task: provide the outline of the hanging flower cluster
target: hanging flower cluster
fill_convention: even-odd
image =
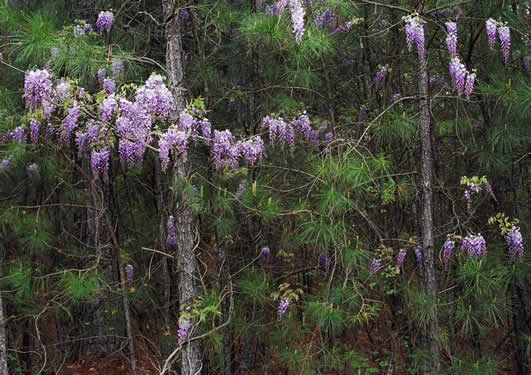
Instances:
[[[271,256],[271,252],[269,247],[263,247],[261,250],[260,255],[264,261],[268,262]]]
[[[167,227],[167,231],[168,233],[166,241],[166,247],[169,249],[173,248],[176,246],[177,240],[174,216],[170,216],[168,220]]]
[[[127,280],[130,284],[133,282],[134,268],[131,264],[129,264],[125,267],[125,271],[127,279]]]
[[[314,26],[317,28],[327,28],[331,31],[335,30],[338,24],[337,16],[335,14],[333,8],[326,8],[317,14],[314,19]]]
[[[457,54],[457,24],[454,22],[447,22],[445,23],[448,35],[447,34],[446,42],[448,50],[450,56],[455,57]]]
[[[91,168],[94,176],[103,176],[103,181],[108,181],[108,175],[110,160],[110,153],[107,148],[103,148],[99,151],[93,150],[91,153]]]
[[[397,260],[396,264],[399,268],[404,263],[407,253],[405,252],[407,251],[402,248],[401,248],[397,256]]]
[[[290,8],[293,26],[293,35],[294,33],[297,44],[300,44],[305,31],[304,26],[304,19],[305,11],[303,6],[300,0],[290,0]]]
[[[374,84],[377,89],[379,85],[383,80],[384,80],[388,73],[388,70],[386,66],[382,66],[378,72],[376,74],[374,80]]]
[[[513,226],[510,231],[505,234],[505,238],[509,254],[513,259],[518,258],[522,258],[524,254],[523,238],[519,228]]]
[[[468,255],[468,256],[478,258],[487,254],[486,242],[483,236],[479,233],[476,235],[470,235],[464,238],[462,241],[460,250]]]
[[[282,318],[284,316],[288,309],[290,304],[290,298],[289,296],[285,296],[280,302],[278,308],[278,312],[279,318]]]
[[[450,64],[450,74],[454,88],[456,89],[459,95],[465,93],[468,97],[472,92],[475,84],[476,74],[468,72],[465,66],[457,56],[456,56],[451,59]]]
[[[423,259],[423,249],[422,245],[419,244],[415,249],[414,252],[416,257],[419,264],[421,264]]]
[[[178,340],[178,345],[182,345],[184,341],[187,337],[189,333],[191,326],[190,318],[182,317],[179,319]]]
[[[319,266],[322,271],[326,271],[328,269],[330,262],[328,257],[327,254],[323,253],[319,255]]]
[[[101,11],[96,22],[97,27],[100,32],[104,30],[109,33],[111,29],[114,22],[114,16],[112,12],[108,11]]]
[[[415,43],[419,56],[424,55],[425,47],[424,32],[424,28],[421,19],[416,15],[411,15],[405,18],[405,25],[406,39],[408,46],[409,50],[411,51],[414,42]]]
[[[381,263],[382,263],[381,259],[377,258],[373,258],[371,262],[369,271],[372,275],[376,275],[378,274],[380,270],[382,265]]]
[[[443,252],[442,259],[444,264],[449,264],[447,263],[451,260],[452,253],[455,247],[455,241],[449,238],[448,237],[443,246]]]
[[[496,33],[499,39],[502,52],[504,59],[504,63],[507,64],[510,58],[510,50],[511,42],[510,31],[509,27],[502,23],[498,22],[491,18],[489,18],[485,23],[488,40],[489,45],[491,49],[494,49],[496,42]]]
[[[40,122],[34,119],[30,120],[30,138],[32,143],[37,143],[39,134],[40,126],[41,125]]]
[[[266,15],[270,15],[279,16],[283,14],[288,4],[289,0],[280,0],[270,6],[266,6],[265,11]]]
[[[51,74],[46,70],[35,70],[26,72],[25,76],[24,91],[24,96],[26,100],[26,106],[30,108],[35,109],[42,106],[46,103],[51,104],[51,98],[53,89],[52,87]]]

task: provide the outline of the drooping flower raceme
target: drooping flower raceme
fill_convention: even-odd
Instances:
[[[381,268],[381,259],[373,258],[370,265],[370,270],[369,270],[372,275],[377,275]]]
[[[177,240],[176,233],[175,221],[173,216],[170,216],[168,220],[167,227],[167,231],[168,233],[166,241],[166,245],[167,249],[175,248]]]
[[[188,142],[188,138],[187,134],[174,128],[170,128],[161,138],[159,141],[159,155],[161,163],[162,170],[165,171],[168,166],[170,158],[170,153],[173,149],[178,152],[184,152],[187,150]]]
[[[510,53],[510,48],[511,44],[510,31],[509,27],[505,26],[502,26],[498,28],[498,35],[500,42],[500,43],[505,64],[509,63]]]
[[[258,162],[260,162],[263,160],[264,148],[264,143],[260,136],[256,136],[255,138],[242,142],[239,142],[236,146],[238,149],[238,155],[241,155],[246,163],[249,165],[254,165]]]
[[[300,0],[290,0],[290,8],[293,26],[293,34],[295,34],[297,44],[301,43],[304,32],[304,19],[305,11],[303,6]]]
[[[104,99],[101,104],[100,108],[102,119],[103,122],[106,123],[111,121],[112,117],[116,110],[118,106],[118,104],[114,95],[115,94],[111,94],[111,95]]]
[[[462,242],[460,250],[464,252],[469,256],[478,258],[487,254],[486,242],[483,236],[479,233],[476,235],[470,235],[464,238]]]
[[[454,241],[449,238],[445,241],[445,242],[443,246],[443,252],[442,259],[444,264],[448,264],[451,258],[453,250],[455,247],[455,241]]]
[[[269,261],[269,260],[271,256],[270,248],[268,247],[263,247],[261,250],[260,255],[265,261]]]
[[[314,18],[314,26],[318,28],[323,28],[327,27],[332,31],[336,29],[337,25],[337,18],[332,8],[326,8],[321,12],[317,14]]]
[[[173,95],[172,94],[165,85],[163,81],[162,76],[154,74],[146,81],[146,85],[141,87],[137,90],[136,101],[146,112],[155,116],[161,119],[167,119],[173,107],[174,103]]]
[[[446,42],[449,54],[453,57],[456,56],[457,52],[457,24],[454,22],[446,22],[446,27],[448,35],[447,34]]]
[[[398,267],[402,266],[403,262],[404,263],[406,256],[406,250],[405,250],[402,248],[401,247],[397,256],[397,263],[396,263]]]
[[[104,181],[108,180],[109,163],[109,159],[110,153],[108,149],[104,148],[99,151],[93,150],[91,154],[91,165],[92,171],[95,176],[103,175]]]
[[[290,297],[286,296],[281,300],[279,304],[278,309],[279,318],[281,318],[284,316],[288,309],[290,304]]]
[[[322,271],[326,271],[328,268],[330,263],[327,254],[323,253],[319,256],[319,266]]]
[[[53,91],[52,87],[51,74],[46,70],[36,70],[32,71],[25,72],[24,94],[26,102],[26,106],[35,109],[47,103],[51,103],[51,96]]]
[[[423,257],[423,249],[422,245],[418,245],[415,249],[414,252],[416,257],[419,264],[422,263]]]
[[[234,169],[238,167],[238,159],[240,155],[240,148],[235,145],[232,134],[229,130],[221,131],[215,130],[213,140],[212,151],[214,163],[218,169],[228,168],[229,169]]]
[[[497,23],[494,19],[490,18],[485,22],[487,36],[488,38],[488,42],[491,49],[494,49],[496,43]]]
[[[376,87],[378,87],[380,83],[380,82],[384,80],[388,73],[387,67],[385,66],[384,66],[380,68],[380,69],[376,74],[374,79],[374,83]]]
[[[125,267],[125,271],[127,279],[128,282],[131,283],[133,282],[134,268],[131,264],[129,264]]]
[[[191,327],[191,323],[189,319],[185,317],[181,317],[179,320],[178,339],[178,345],[182,345],[184,341],[187,337],[189,333],[189,331]]]
[[[80,107],[75,100],[73,103],[73,107],[68,109],[67,116],[63,119],[62,124],[62,128],[60,137],[62,142],[66,143],[69,142],[71,133],[77,126],[78,119],[80,114]]]
[[[33,118],[30,122],[30,138],[32,143],[37,143],[38,137],[39,136],[40,122],[34,119]]]
[[[100,85],[103,86],[105,75],[106,77],[106,69],[102,68],[97,71],[97,78]]]
[[[464,91],[467,97],[471,95],[474,86],[476,75],[475,73],[469,73],[467,76],[465,84],[465,89]]]
[[[450,66],[450,74],[454,88],[458,91],[459,94],[462,94],[465,88],[465,80],[467,72],[465,65],[461,63],[460,59],[456,56],[451,59]]]
[[[425,47],[424,34],[424,28],[421,21],[418,16],[410,16],[405,19],[405,25],[406,39],[410,52],[414,41],[419,55],[423,55]]]
[[[108,11],[101,11],[98,16],[98,18],[96,22],[96,25],[98,29],[98,31],[102,31],[104,30],[109,33],[111,29],[114,21],[114,16],[112,12]]]
[[[116,78],[120,76],[124,71],[124,65],[122,60],[118,59],[113,59],[111,66],[112,68],[114,78]]]
[[[279,0],[271,6],[266,6],[266,7],[265,11],[266,15],[272,15],[279,16],[283,14],[288,4],[289,0]]]
[[[269,132],[270,143],[274,143],[277,139],[283,145],[288,144],[293,149],[295,142],[294,130],[292,126],[280,118],[276,119],[266,116],[263,120],[262,127],[268,128]]]
[[[505,239],[507,244],[508,251],[511,258],[522,258],[524,254],[523,238],[519,228],[515,227],[511,227],[513,228],[505,235]]]
[[[114,80],[110,78],[104,78],[103,83],[103,88],[106,92],[106,93],[110,95],[115,93],[116,89],[116,85]]]

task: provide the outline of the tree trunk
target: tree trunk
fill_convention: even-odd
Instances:
[[[5,320],[4,316],[3,307],[2,293],[0,290],[0,374],[8,374],[7,357],[7,339],[5,327]],[[1,268],[3,259],[3,250],[4,249],[0,248],[0,272]]]
[[[434,251],[432,206],[433,186],[432,180],[433,168],[433,155],[431,139],[431,122],[429,105],[428,74],[426,52],[419,54],[419,95],[421,142],[422,149],[421,158],[422,190],[422,209],[421,214],[423,257],[423,274],[426,293],[435,299],[437,290],[437,286],[434,263]],[[426,325],[424,337],[426,347],[429,352],[429,358],[424,367],[424,373],[428,374],[437,373],[437,368],[439,360],[439,349],[437,337],[438,326],[436,308],[434,307]],[[421,14],[424,6],[424,1],[420,1],[418,11]]]
[[[170,206],[174,217],[177,238],[176,255],[176,260],[178,276],[178,291],[181,310],[189,309],[198,293],[195,278],[195,274],[197,266],[194,251],[193,224],[193,213],[188,201],[188,197],[183,188],[180,195],[178,191],[174,200]],[[184,77],[183,64],[183,51],[181,39],[181,27],[178,9],[178,2],[174,0],[163,0],[163,14],[165,27],[166,45],[166,65],[170,89],[174,97],[176,113],[180,113],[185,108],[184,89],[182,85]],[[198,340],[186,341],[182,346],[181,359],[181,375],[197,375],[201,373],[202,363],[201,347]],[[174,161],[172,172],[172,186],[175,188],[186,183],[189,161],[186,153],[181,153]]]

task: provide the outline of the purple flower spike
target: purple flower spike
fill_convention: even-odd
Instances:
[[[92,171],[95,176],[102,174],[105,182],[108,180],[109,158],[110,153],[108,149],[104,148],[103,150],[97,151],[93,150],[91,154],[91,165]]]
[[[371,263],[370,266],[370,270],[369,270],[372,275],[377,275],[379,272],[381,268],[381,259],[373,258]]]
[[[134,268],[131,264],[128,264],[125,268],[125,272],[127,277],[127,281],[131,284],[133,282]]]
[[[30,122],[30,138],[32,143],[37,143],[38,137],[39,136],[40,122],[34,119],[33,118]]]
[[[407,254],[406,251],[402,247],[399,251],[397,258],[397,263],[396,263],[398,267],[402,266],[402,265],[404,262]]]
[[[304,19],[305,11],[303,6],[300,0],[290,0],[290,8],[293,26],[293,33],[295,36],[297,44],[300,44],[305,31],[304,26]]]
[[[510,31],[509,27],[505,26],[503,26],[498,28],[498,35],[500,42],[505,64],[509,63],[510,53],[510,48],[511,44]]]
[[[116,85],[113,79],[108,78],[104,78],[103,84],[103,88],[106,92],[106,93],[110,95],[115,93],[116,87]]]
[[[376,87],[377,89],[378,87],[380,82],[384,80],[388,73],[387,68],[384,66],[377,72],[374,79],[374,83]]]
[[[179,320],[178,339],[178,345],[182,345],[188,334],[191,327],[191,323],[189,319],[182,316]]]
[[[462,94],[465,88],[465,80],[467,72],[465,65],[461,63],[460,59],[457,57],[451,58],[450,67],[450,74],[454,87],[458,92],[459,95]]]
[[[446,22],[446,27],[448,35],[447,34],[446,42],[449,54],[453,57],[456,56],[457,52],[457,26],[455,22]]]
[[[282,299],[278,307],[278,310],[279,318],[281,318],[284,316],[288,309],[290,304],[290,297],[287,296]]]
[[[324,253],[322,253],[319,258],[319,266],[322,271],[326,271],[328,269],[329,265],[329,260],[328,256]]]
[[[465,86],[465,90],[464,91],[467,97],[469,97],[471,94],[472,93],[475,81],[476,75],[477,74],[473,73],[467,75]]]
[[[168,220],[167,227],[168,234],[167,237],[166,241],[166,245],[168,249],[174,248],[176,245],[177,240],[176,235],[175,221],[173,216],[170,216]]]
[[[522,258],[524,254],[523,238],[519,228],[513,227],[505,236],[506,241],[509,254],[513,259],[518,258]]]
[[[485,26],[486,24],[486,29],[488,40],[489,45],[491,49],[494,49],[496,43],[497,23],[494,19],[491,18],[486,21]]]
[[[112,12],[108,11],[101,11],[96,22],[96,25],[98,29],[98,31],[102,31],[104,30],[109,33],[111,29],[114,21],[114,17]]]
[[[406,40],[410,51],[414,42],[417,48],[417,51],[420,56],[424,55],[425,46],[424,33],[424,28],[418,16],[412,17],[411,16],[405,19]]]
[[[263,247],[261,250],[260,256],[262,257],[264,261],[268,262],[271,256],[271,252],[269,247]]]
[[[416,257],[419,264],[421,264],[423,259],[423,249],[422,245],[418,245],[414,251]]]
[[[482,235],[479,232],[478,235],[470,235],[464,238],[462,242],[460,250],[466,253],[468,256],[478,258],[487,254],[486,242]]]
[[[452,255],[453,250],[455,247],[455,241],[454,241],[449,238],[448,238],[444,244],[443,247],[443,256],[442,256],[444,265],[445,264],[448,264]]]

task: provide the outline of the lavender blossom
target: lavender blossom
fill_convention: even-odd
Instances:
[[[152,74],[144,86],[141,87],[137,90],[136,101],[141,108],[142,108],[148,113],[156,117],[164,120],[167,119],[174,105],[174,99],[172,94],[163,82],[162,76],[154,74]]]
[[[465,78],[467,73],[465,65],[461,63],[460,59],[457,57],[452,57],[450,64],[450,76],[451,76],[454,88],[457,90],[459,95],[462,94],[465,88]]]
[[[471,94],[472,93],[475,81],[476,75],[477,74],[473,73],[467,75],[465,86],[465,90],[464,91],[467,97],[469,97]]]
[[[402,248],[401,248],[397,256],[397,262],[396,264],[399,268],[404,263],[407,253],[405,252],[407,251]]]
[[[52,47],[50,50],[51,56],[54,58],[56,58],[60,56],[61,55],[61,51],[56,47]]]
[[[423,259],[423,249],[422,245],[418,245],[415,249],[414,252],[416,257],[419,264],[421,264]]]
[[[369,270],[372,275],[377,275],[379,272],[381,268],[381,259],[373,258],[371,263],[370,266],[370,270]]]
[[[502,26],[498,28],[498,35],[500,42],[501,47],[503,56],[504,56],[504,61],[506,65],[509,61],[510,55],[510,48],[511,44],[510,31],[509,27],[505,26]]]
[[[58,82],[54,91],[54,96],[57,103],[61,104],[68,99],[72,99],[71,90],[71,85],[67,82],[63,80],[58,81]]]
[[[292,126],[280,118],[276,119],[266,116],[263,120],[262,127],[268,128],[269,132],[270,143],[274,143],[278,139],[279,143],[283,145],[288,144],[292,148],[294,148],[295,141],[294,130]]]
[[[290,298],[289,296],[285,296],[281,301],[278,307],[278,312],[279,318],[282,318],[284,316],[288,309],[290,304]]]
[[[349,32],[353,24],[353,23],[349,21],[337,27],[335,30],[336,33],[344,33]]]
[[[310,133],[312,129],[310,123],[309,117],[308,117],[305,112],[304,114],[300,116],[296,119],[293,122],[293,127],[298,133],[306,138],[308,138]]]
[[[244,160],[247,164],[252,166],[259,162],[263,160],[264,147],[264,143],[260,136],[256,136],[255,138],[247,141],[238,143],[236,147],[238,148],[238,154],[242,156]]]
[[[19,143],[21,144],[26,142],[25,137],[26,126],[17,126],[10,134],[11,138],[15,143]]]
[[[51,102],[52,87],[51,74],[46,70],[36,70],[32,71],[25,72],[24,94],[26,101],[26,106],[35,109],[47,102]]]
[[[182,316],[179,320],[178,339],[178,345],[182,345],[187,337],[189,333],[189,331],[191,327],[191,323],[189,319]]]
[[[410,52],[414,41],[417,48],[417,53],[418,51],[419,56],[424,54],[424,48],[425,50],[424,42],[425,44],[424,37],[424,28],[418,16],[413,17],[411,16],[405,19],[405,25],[406,39]]]
[[[461,245],[460,250],[464,252],[469,256],[479,258],[487,254],[486,242],[482,235],[479,232],[478,235],[470,235],[464,238]]]
[[[129,264],[125,267],[125,271],[127,278],[128,283],[130,283],[131,284],[133,282],[134,268],[131,264]]]
[[[392,104],[399,100],[401,96],[400,93],[397,93],[393,94],[391,98],[391,102]]]
[[[457,26],[455,22],[446,22],[446,27],[448,35],[447,34],[446,42],[448,50],[450,56],[455,57],[457,54]]]
[[[106,69],[102,68],[98,70],[97,74],[97,78],[100,85],[103,86],[105,75],[106,77]]]
[[[170,216],[168,220],[167,226],[168,236],[167,234],[166,245],[167,249],[170,249],[175,247],[177,242],[176,232],[175,221],[173,216]]]
[[[263,247],[261,250],[260,255],[265,262],[269,261],[271,256],[270,248],[268,247]]]
[[[270,15],[279,16],[283,14],[288,4],[289,0],[279,0],[271,6],[266,6],[265,11],[266,15]]]
[[[443,246],[443,253],[442,257],[443,261],[444,264],[448,264],[452,255],[453,250],[455,247],[455,241],[454,241],[449,238],[445,241],[445,242]]]
[[[496,43],[497,23],[494,19],[490,18],[485,22],[489,46],[490,46],[491,50],[494,49]]]
[[[74,36],[78,38],[81,37],[85,37],[86,34],[84,26],[78,24],[74,26],[73,30]]]
[[[103,122],[106,123],[110,122],[114,113],[116,112],[118,105],[118,104],[114,95],[115,94],[111,94],[111,95],[104,99],[101,104],[99,108],[101,113],[101,117]]]
[[[327,27],[331,31],[336,29],[338,23],[337,18],[332,8],[327,8],[322,11],[323,12],[317,13],[317,14],[314,19],[314,26],[317,28],[323,28]]]
[[[209,143],[210,143],[211,137],[212,136],[211,131],[211,124],[209,120],[205,118],[206,119],[200,120],[198,124],[201,129],[201,133],[203,138],[205,138],[206,142]]]
[[[68,108],[67,115],[63,120],[62,123],[62,129],[61,133],[60,138],[63,143],[68,143],[70,139],[71,134],[75,129],[78,125],[78,120],[80,113],[80,108],[75,100],[72,108]]]
[[[108,180],[109,163],[109,159],[110,153],[108,149],[104,148],[99,151],[93,150],[91,154],[91,166],[94,177],[95,176],[103,175],[104,182]]]
[[[11,165],[11,163],[10,159],[4,159],[0,164],[0,172],[3,172],[9,169]]]
[[[368,113],[368,107],[366,105],[362,105],[361,107],[360,105],[359,116],[360,120],[362,120],[366,118]]]
[[[38,138],[39,134],[40,126],[41,125],[40,122],[34,119],[33,118],[30,122],[30,138],[32,143],[37,143]]]
[[[110,78],[104,78],[103,84],[103,88],[106,92],[107,94],[111,95],[115,93],[116,89],[116,85],[114,80]]]
[[[229,169],[233,169],[238,167],[238,160],[240,153],[240,147],[235,145],[232,134],[229,130],[221,131],[214,130],[214,135],[212,148],[212,152],[214,160],[214,163],[218,169],[228,168]]]
[[[124,64],[122,60],[118,59],[113,59],[111,67],[112,67],[113,75],[113,76],[115,79],[124,73]]]
[[[519,228],[515,227],[511,227],[513,228],[504,236],[506,241],[509,254],[513,259],[518,258],[522,258],[524,254],[523,238]]]
[[[384,66],[380,68],[380,69],[376,74],[374,79],[374,83],[376,87],[378,87],[380,82],[384,80],[388,73],[387,69],[388,68]]]
[[[111,29],[114,21],[114,16],[112,12],[108,11],[101,11],[96,22],[96,25],[99,31],[105,30],[106,32],[110,32]]]
[[[172,150],[179,152],[184,152],[187,150],[188,142],[188,138],[187,134],[174,128],[170,128],[161,138],[159,141],[159,157],[161,161],[161,165],[163,172],[167,169],[169,162],[169,157]]]
[[[290,0],[290,8],[293,26],[293,34],[295,34],[297,44],[301,43],[304,32],[304,19],[305,11],[303,6],[300,0]]]
[[[329,132],[325,134],[325,141],[327,144],[331,143],[334,139],[334,134],[330,132]]]
[[[85,150],[85,145],[86,147],[88,139],[88,135],[86,132],[78,131],[77,130],[76,135],[75,142],[78,149],[81,152]]]

